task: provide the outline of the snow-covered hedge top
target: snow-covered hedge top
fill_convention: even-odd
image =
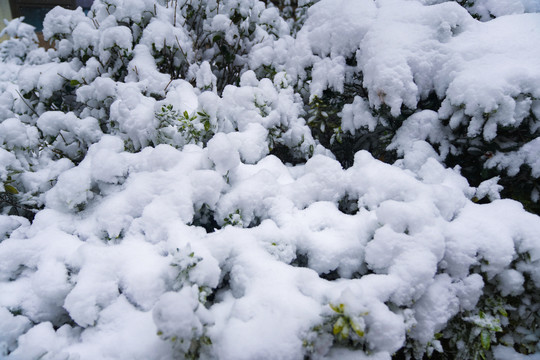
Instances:
[[[322,0],[317,2],[205,1],[96,0],[87,16],[80,10],[53,9],[46,17],[43,35],[55,43],[54,50],[37,49],[28,28],[17,19],[6,28],[14,39],[0,45],[0,355],[8,359],[383,359],[432,356],[445,352],[456,359],[535,359],[539,357],[540,217],[525,211],[521,203],[501,198],[500,177],[492,176],[473,185],[460,173],[462,166],[445,166],[445,161],[481,152],[487,168],[498,168],[500,175],[521,176],[524,164],[529,166],[526,191],[533,201],[540,170],[538,151],[540,17],[536,3],[514,0],[503,7],[500,1],[477,1],[462,8],[457,2],[401,0]],[[368,152],[370,141],[398,158],[390,165]],[[349,151],[350,164],[337,153],[343,148]],[[500,146],[487,156],[486,145]]]
[[[46,193],[47,209],[39,212],[30,227],[22,218],[2,216],[2,232],[11,234],[0,246],[1,304],[8,309],[18,309],[22,316],[2,312],[4,344],[10,349],[19,335],[18,346],[9,358],[26,358],[43,354],[52,359],[75,353],[88,360],[106,354],[110,358],[174,358],[173,351],[154,334],[159,330],[166,338],[178,337],[188,342],[203,335],[211,338],[212,346],[203,351],[204,356],[230,359],[277,358],[298,359],[307,353],[316,358],[326,354],[332,342],[332,331],[320,326],[337,314],[330,306],[339,306],[365,335],[358,339],[369,352],[385,359],[403,346],[406,337],[426,347],[454,315],[475,309],[486,280],[496,285],[496,294],[530,297],[527,289],[540,287],[540,220],[512,201],[498,201],[482,206],[468,201],[472,190],[459,175],[428,159],[416,176],[376,160],[364,151],[357,154],[354,166],[347,170],[328,157],[317,155],[301,166],[287,167],[272,155],[252,165],[229,161],[240,156],[232,141],[225,136],[212,139],[206,149],[191,145],[179,151],[165,144],[133,154],[123,152],[123,141],[110,135],[93,145],[81,164],[61,174],[55,187]],[[209,209],[223,229],[209,233],[195,225],[202,207]],[[337,207],[344,199],[360,208],[346,214]],[[82,213],[70,214],[69,210],[81,203],[88,204]],[[201,294],[214,297],[205,309]],[[340,356],[337,348],[326,355],[331,358]],[[230,169],[226,178],[218,169]]]

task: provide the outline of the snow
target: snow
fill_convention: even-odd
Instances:
[[[436,183],[426,184],[389,165],[382,165],[365,153],[358,154],[355,166],[344,172],[334,160],[317,156],[302,167],[302,175],[288,173],[287,168],[268,158],[256,165],[245,165],[236,160],[229,175],[230,191],[219,197],[223,185],[214,188],[203,183],[214,177],[214,171],[199,172],[196,183],[186,183],[186,166],[172,163],[148,178],[144,173],[155,164],[142,165],[149,151],[130,156],[130,162],[140,164],[127,174],[120,170],[125,158],[114,156],[120,144],[115,138],[106,137],[90,149],[87,160],[60,176],[57,185],[48,191],[47,198],[76,202],[80,193],[84,197],[90,182],[110,182],[116,177],[127,177],[123,186],[80,216],[65,214],[72,229],[58,230],[57,242],[48,241],[37,247],[24,245],[24,254],[32,254],[37,271],[28,273],[29,281],[22,289],[31,288],[36,297],[22,302],[24,314],[34,319],[51,318],[51,313],[38,314],[24,303],[39,300],[63,308],[87,336],[113,336],[122,341],[123,333],[113,335],[100,329],[108,320],[100,320],[115,309],[143,314],[152,308],[155,324],[165,335],[191,339],[191,328],[198,335],[202,330],[190,288],[186,287],[179,293],[169,291],[173,279],[168,269],[172,247],[191,243],[196,256],[203,258],[188,279],[199,286],[216,287],[221,269],[228,262],[231,290],[210,310],[216,325],[210,332],[216,351],[226,358],[249,358],[255,356],[277,356],[296,359],[306,324],[316,324],[326,296],[352,288],[381,294],[364,302],[370,314],[366,319],[369,343],[378,351],[394,352],[402,346],[405,332],[404,319],[388,310],[383,303],[389,300],[396,304],[415,304],[417,328],[411,335],[426,344],[456,312],[462,302],[464,307],[475,303],[483,282],[467,280],[468,267],[477,262],[476,253],[488,260],[486,274],[499,273],[503,292],[517,292],[522,283],[515,271],[507,270],[514,251],[512,230],[501,220],[511,208],[517,222],[526,220],[532,237],[540,231],[540,222],[536,217],[515,211],[513,202],[501,201],[486,205],[466,205],[465,193],[455,204],[461,214],[453,221],[443,218],[436,202],[413,194],[431,192],[437,200]],[[245,224],[257,217],[269,219],[250,229],[229,227],[208,235],[192,231],[181,223],[189,223],[193,209],[182,216],[180,205],[196,185],[215,193],[213,201],[203,200],[222,216],[239,208]],[[13,237],[3,241],[0,254],[4,270],[14,271],[21,260],[7,258],[20,241],[34,243],[47,230],[39,217],[28,229],[29,239]],[[364,198],[375,189],[376,183],[379,189],[379,197],[371,197],[370,206],[354,215],[346,215],[337,210],[336,202],[346,189],[356,185],[356,195]],[[208,155],[231,148],[224,135],[210,142]],[[295,254],[307,254],[309,270],[288,265]],[[316,276],[336,269],[344,279],[334,285]],[[215,158],[212,162],[194,162],[194,169],[204,169],[218,162],[217,173],[224,174],[223,162]],[[381,178],[391,178],[400,182],[392,187],[381,193]],[[56,256],[53,262],[44,255],[56,253],[64,237],[71,245]],[[370,275],[356,278],[355,273],[365,273],[368,269],[378,274],[378,281],[370,281]],[[437,264],[445,260],[448,274],[436,275]],[[49,213],[48,225],[53,232],[59,214]],[[449,275],[470,282],[466,292]],[[238,353],[238,336],[251,345]],[[75,277],[67,283],[66,266],[77,271]],[[108,245],[101,240],[100,227],[109,235]],[[63,351],[76,351],[78,345],[65,346]],[[179,153],[180,159],[189,156],[189,148]],[[346,174],[360,172],[363,180]],[[92,175],[109,173],[108,179]],[[122,329],[129,324],[115,320]],[[99,151],[113,151],[101,157]],[[323,190],[342,188],[336,193]],[[487,244],[494,241],[499,245],[495,248]],[[179,187],[183,189],[181,194],[172,190]],[[34,347],[40,347],[28,336]]]
[[[216,170],[219,172],[224,174],[235,167],[240,163],[240,157],[238,152],[239,151],[235,149],[233,144],[226,135],[221,133],[222,134],[218,134],[209,141],[207,149],[209,158],[214,162]]]
[[[500,360],[536,360],[540,359],[540,356],[537,354],[525,355],[518,353],[512,348],[500,345],[495,347],[494,351],[495,359]]]
[[[192,37],[179,24],[188,20],[184,13],[149,0],[132,1],[95,2],[92,21],[79,10],[54,9],[45,20],[45,37],[63,34],[56,48],[46,54],[56,61],[39,64],[11,61],[0,69],[0,130],[0,174],[2,197],[14,180],[24,202],[37,208],[32,220],[6,213],[0,215],[0,356],[9,359],[177,359],[196,355],[203,359],[388,359],[407,345],[423,352],[452,321],[475,309],[489,289],[504,298],[526,296],[540,287],[540,219],[515,201],[501,198],[497,176],[472,187],[456,168],[446,168],[441,161],[455,150],[450,143],[451,130],[465,125],[468,134],[493,140],[499,127],[517,125],[538,108],[540,69],[538,65],[539,14],[533,2],[514,0],[504,6],[492,0],[478,1],[475,8],[501,17],[481,23],[455,2],[387,0],[321,0],[309,9],[306,22],[293,39],[278,12],[252,0],[232,1],[208,11],[209,20],[199,26],[214,33],[223,32],[229,45],[250,24],[232,24],[233,6],[257,20],[255,35],[271,22],[277,35],[251,39],[249,54],[236,57],[243,74],[218,93],[215,64],[205,60],[189,67],[190,78],[173,80],[156,66],[155,54],[168,46],[186,48],[185,59],[203,59],[203,51],[193,51]],[[373,131],[383,119],[374,113],[385,105],[394,117],[414,108],[432,92],[443,98],[441,109],[413,111],[403,122],[389,146],[400,158],[393,164],[384,163],[365,150],[358,151],[347,169],[312,136],[302,98],[322,97],[327,89],[342,94],[348,81],[361,72],[367,97],[356,95],[340,109],[341,129],[347,132]],[[539,176],[538,143],[536,138],[513,152],[496,154],[486,164],[517,174],[522,163],[530,165],[534,176]],[[76,88],[76,100],[86,108],[69,111],[47,108],[43,103],[68,85]],[[538,359],[538,346],[528,357],[502,345],[492,346],[495,359]],[[175,116],[167,126],[173,140],[160,143],[160,112],[168,108]],[[179,115],[191,123],[210,137],[186,140]],[[283,162],[274,151],[278,144],[296,153],[292,163]],[[274,78],[259,78],[261,64],[275,66]],[[83,63],[71,54],[92,47],[93,57]],[[350,336],[339,340],[336,321],[345,322]],[[126,25],[132,21],[149,25],[135,31]],[[118,63],[114,53],[119,51],[128,61]]]
[[[495,136],[495,129],[491,124],[511,125],[514,121],[520,121],[521,117],[514,113],[520,110],[514,99],[521,91],[535,95],[538,90],[534,86],[535,80],[539,75],[540,67],[533,60],[538,54],[529,37],[534,38],[540,34],[538,14],[523,14],[503,17],[478,26],[477,30],[463,32],[449,44],[456,49],[460,65],[452,67],[450,71],[458,71],[448,85],[446,102],[455,106],[461,104],[465,105],[465,113],[473,117],[469,129],[470,134],[478,133],[485,119],[480,119],[480,114],[493,112],[484,129],[484,138],[492,140]],[[515,56],[525,50],[530,53],[525,56]],[[519,39],[519,34],[526,33],[527,37]],[[443,104],[442,117],[447,108]]]
[[[138,86],[133,83],[128,83],[118,89],[118,94],[117,99],[111,104],[111,110],[110,119],[118,124],[118,128],[127,135],[128,138],[133,142],[133,146],[137,149],[147,146],[149,142],[148,135],[155,132],[156,124],[154,116],[154,106],[156,102],[153,98],[149,98],[142,95]]]
[[[48,12],[44,20],[44,29],[43,34],[45,39],[48,40],[55,34],[59,34],[66,35],[72,32],[80,22],[90,22],[84,15],[82,8],[78,8],[73,12],[58,6]],[[86,36],[90,34],[85,34]]]
[[[359,2],[348,0],[341,0],[337,1],[322,1],[317,3],[309,9],[309,16],[298,37],[300,38],[307,37],[312,49],[313,53],[320,56],[330,55],[331,58],[339,54],[349,55],[354,54],[359,44],[372,23],[377,11],[375,2],[367,0],[363,0]],[[321,27],[320,24],[331,24],[333,25]],[[342,35],[347,33],[347,37]]]

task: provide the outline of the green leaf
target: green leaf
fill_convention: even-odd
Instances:
[[[489,331],[484,329],[484,330],[481,331],[480,335],[480,339],[482,347],[483,348],[486,350],[489,350],[491,342],[491,336]]]
[[[489,330],[496,332],[500,332],[502,331],[502,327],[500,325],[498,321],[496,322],[491,324],[491,326],[489,326]]]
[[[6,184],[4,184],[4,187],[7,192],[14,195],[18,194],[19,192],[16,188],[10,185]]]
[[[333,334],[336,335],[341,333],[345,327],[346,325],[346,323],[343,317],[339,317],[337,321],[334,323],[333,330]]]
[[[479,316],[481,319],[485,319],[485,313],[483,311],[479,311]]]
[[[212,342],[210,338],[206,336],[202,336],[204,337],[201,337],[201,343],[205,345],[212,345]]]
[[[74,87],[80,85],[81,83],[77,80],[74,79],[70,81],[70,85]]]
[[[347,340],[349,337],[349,326],[345,321],[345,323],[341,332],[340,335],[342,339],[343,340]]]
[[[363,337],[365,334],[363,330],[362,326],[361,326],[352,319],[350,319],[349,323],[354,331],[359,337]]]
[[[479,354],[482,359],[485,360],[486,360],[486,356],[483,350],[479,350]],[[477,358],[477,356],[474,357]]]
[[[337,306],[332,304],[329,304],[329,305],[333,311],[334,311],[341,314],[344,312],[344,303],[343,305],[342,303]]]

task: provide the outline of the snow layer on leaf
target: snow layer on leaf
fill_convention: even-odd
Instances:
[[[3,143],[4,148],[12,150],[16,148],[30,148],[36,146],[39,142],[38,138],[39,136],[36,128],[22,123],[19,119],[13,118],[9,118],[0,123],[0,143]]]
[[[46,99],[51,98],[54,92],[60,90],[65,84],[65,79],[71,79],[75,77],[75,71],[69,63],[46,63],[48,64],[39,65],[32,67],[26,67],[21,69],[19,74],[18,83],[21,91],[28,92],[37,91],[41,99]]]
[[[470,7],[470,11],[480,17],[484,21],[490,20],[494,17],[498,17],[506,15],[519,14],[527,12],[536,12],[540,11],[540,4],[533,0],[511,0],[503,2],[492,0],[477,0]]]
[[[301,39],[306,36],[312,48],[313,53],[322,57],[328,55],[332,58],[336,56],[349,56],[355,53],[358,46],[364,36],[372,23],[377,12],[376,6],[374,2],[367,0],[358,1],[344,0],[339,0],[335,1],[321,1],[317,3],[309,9],[308,19],[297,37]]]
[[[448,56],[444,44],[463,30],[471,26],[472,20],[464,9],[452,2],[426,7],[414,2],[392,1],[382,1],[378,14],[377,20],[367,33],[361,45],[361,52],[357,55],[360,66],[365,75],[365,85],[368,89],[370,105],[377,107],[385,104],[390,107],[392,115],[396,116],[400,113],[402,105],[414,109],[420,97],[427,95],[433,86],[433,81],[440,67]]]
[[[536,354],[524,355],[517,352],[512,348],[507,346],[499,345],[494,348],[494,355],[496,360],[536,360],[540,359],[540,355]]]
[[[497,126],[514,126],[522,120],[521,111],[516,98],[519,94],[530,94],[534,97],[538,97],[539,91],[536,85],[540,76],[540,67],[534,59],[540,55],[535,44],[540,36],[539,14],[522,14],[502,17],[486,23],[479,23],[455,37],[448,43],[454,55],[444,66],[440,76],[441,80],[437,90],[439,94],[446,93],[446,97],[439,112],[442,118],[448,118],[451,106],[464,106],[464,113],[472,117],[468,130],[468,136],[479,136],[485,121],[484,114],[489,114],[482,136],[487,140],[492,140],[496,135]]]
[[[527,164],[531,169],[531,175],[536,178],[540,177],[540,159],[537,157],[540,152],[540,138],[536,138],[522,146],[519,150],[505,153],[498,153],[486,162],[486,167],[495,167],[501,170],[503,169],[507,171],[510,176],[515,176],[519,172],[522,165]]]
[[[57,6],[47,13],[44,20],[43,27],[43,33],[45,40],[49,40],[55,35],[65,36],[73,32],[79,23],[86,23],[91,22],[84,15],[81,7],[76,10],[70,10]],[[87,36],[91,34],[88,32]]]
[[[149,141],[152,137],[148,134],[155,134],[156,122],[154,115],[154,108],[155,100],[151,98],[142,95],[138,86],[132,83],[128,83],[118,89],[118,98],[111,106],[111,120],[118,123],[119,130],[125,133],[127,138],[131,141],[137,150],[148,145]]]

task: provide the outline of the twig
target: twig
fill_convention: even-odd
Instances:
[[[60,129],[59,134],[60,136],[66,145],[69,145],[63,135]]]
[[[176,27],[176,18],[177,14],[176,16],[177,10],[178,0],[175,1],[174,13],[174,17],[173,26]]]
[[[172,82],[173,81],[173,77],[171,77],[171,79],[168,83],[164,89],[165,93],[167,89]]]
[[[56,74],[65,80],[70,82],[72,81],[61,74],[59,73]]]
[[[22,95],[18,90],[16,90],[21,99],[33,113],[37,116],[39,116],[39,114],[29,105],[31,104],[28,104]]]
[[[184,57],[186,61],[187,62],[188,62],[187,55],[183,50],[181,45],[180,44],[178,37],[175,34],[175,38],[178,46],[181,53]]]
[[[94,25],[96,29],[99,29],[99,25],[100,26],[98,21],[94,18],[92,18],[93,25]]]

